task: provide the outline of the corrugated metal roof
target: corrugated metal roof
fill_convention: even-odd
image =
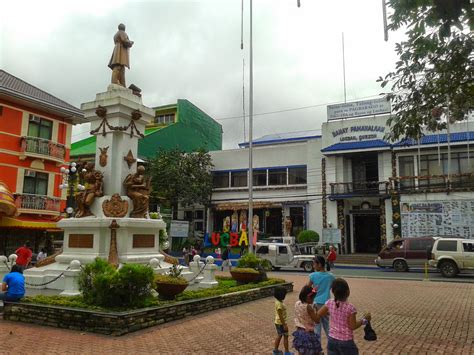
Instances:
[[[73,115],[80,117],[83,117],[83,112],[79,109],[56,97],[24,81],[0,69],[0,92],[4,92],[6,94],[17,94],[25,98],[59,109],[67,111]]]
[[[421,137],[420,142],[421,145],[425,145],[443,143],[448,143],[446,132],[442,134],[426,135]],[[452,143],[457,142],[468,141],[468,136],[467,132],[459,132],[455,133],[450,133],[450,142]],[[419,143],[413,139],[405,139],[393,145],[395,147],[399,147],[416,145]],[[469,134],[469,140],[474,140],[474,132],[470,131]]]
[[[371,140],[351,142],[341,143],[337,143],[327,147],[321,150],[323,152],[327,152],[342,151],[349,150],[366,149],[375,148],[390,147],[391,145],[387,142],[378,138],[377,140]]]
[[[288,132],[282,133],[278,133],[266,135],[255,139],[251,142],[255,145],[275,144],[282,143],[286,143],[288,142],[305,140],[314,138],[318,138],[322,136],[321,130],[305,130],[307,131]],[[250,144],[247,142],[239,143],[239,147],[246,147]]]

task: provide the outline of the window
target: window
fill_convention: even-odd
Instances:
[[[404,247],[404,241],[394,241],[393,243],[392,241],[391,248],[396,249],[403,249]]]
[[[47,195],[48,185],[48,173],[42,173],[34,171],[25,170],[24,182],[23,189],[23,193],[28,194]]]
[[[165,124],[174,123],[175,121],[175,114],[173,113],[169,114],[167,114],[159,115],[155,116],[154,122],[158,124]]]
[[[267,184],[267,171],[266,169],[264,170],[254,170],[253,173],[253,185],[256,186],[266,186]]]
[[[440,251],[452,251],[456,252],[457,250],[457,241],[439,241],[438,243],[437,250]]]
[[[431,249],[433,242],[432,240],[420,239],[412,239],[410,240],[409,249],[412,250],[419,250],[426,251],[428,248],[429,247],[431,251]]]
[[[402,177],[411,176],[415,176],[414,161],[414,157],[412,156],[401,156],[403,157],[399,157],[399,176]],[[415,180],[413,179],[401,179],[400,182],[401,187],[414,187],[415,185]]]
[[[195,219],[201,219],[201,221],[204,217],[204,211],[202,210],[196,210],[195,213]]]
[[[288,254],[288,251],[286,246],[279,246],[279,254]]]
[[[268,170],[269,174],[269,185],[286,185],[287,183],[286,178],[287,180],[287,170],[286,168],[284,169],[270,169]]]
[[[263,245],[261,246],[257,249],[256,253],[261,254],[267,254],[269,253],[269,249],[268,246]]]
[[[467,252],[474,253],[474,242],[463,242],[463,248],[464,252]]]
[[[204,229],[204,223],[201,221],[198,221],[194,222],[194,230],[197,231],[203,231]]]
[[[29,118],[28,136],[33,137],[43,138],[44,139],[51,140],[52,136],[52,130],[53,122],[49,120],[34,115],[30,115]]]
[[[184,211],[184,220],[188,221],[192,221],[193,220],[192,215],[193,217],[193,212],[191,211]]]
[[[290,185],[295,184],[306,184],[307,182],[307,168],[305,167],[296,167],[294,168],[288,168],[288,182]]]
[[[231,187],[246,187],[247,185],[247,171],[238,171],[234,172],[231,172]]]
[[[213,175],[213,187],[216,188],[229,188],[229,172],[214,172]]]

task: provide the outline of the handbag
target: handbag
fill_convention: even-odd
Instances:
[[[365,327],[364,330],[365,336],[364,334],[364,339],[367,341],[373,341],[377,340],[377,336],[375,332],[371,326],[370,322],[368,322]]]

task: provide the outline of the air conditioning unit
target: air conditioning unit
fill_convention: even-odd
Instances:
[[[32,122],[38,122],[39,124],[40,120],[40,117],[34,115],[30,115],[30,117],[29,121]]]
[[[36,177],[36,172],[34,171],[29,170],[25,170],[25,172],[24,176],[27,177]]]

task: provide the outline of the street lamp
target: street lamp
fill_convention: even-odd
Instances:
[[[74,212],[77,206],[75,197],[76,193],[85,190],[85,186],[80,183],[79,174],[78,170],[81,169],[81,173],[86,171],[83,169],[76,162],[72,162],[66,167],[61,167],[60,172],[62,176],[62,182],[59,186],[60,190],[67,190],[67,200],[66,204],[67,206],[64,211],[67,213],[68,217],[73,217]]]

